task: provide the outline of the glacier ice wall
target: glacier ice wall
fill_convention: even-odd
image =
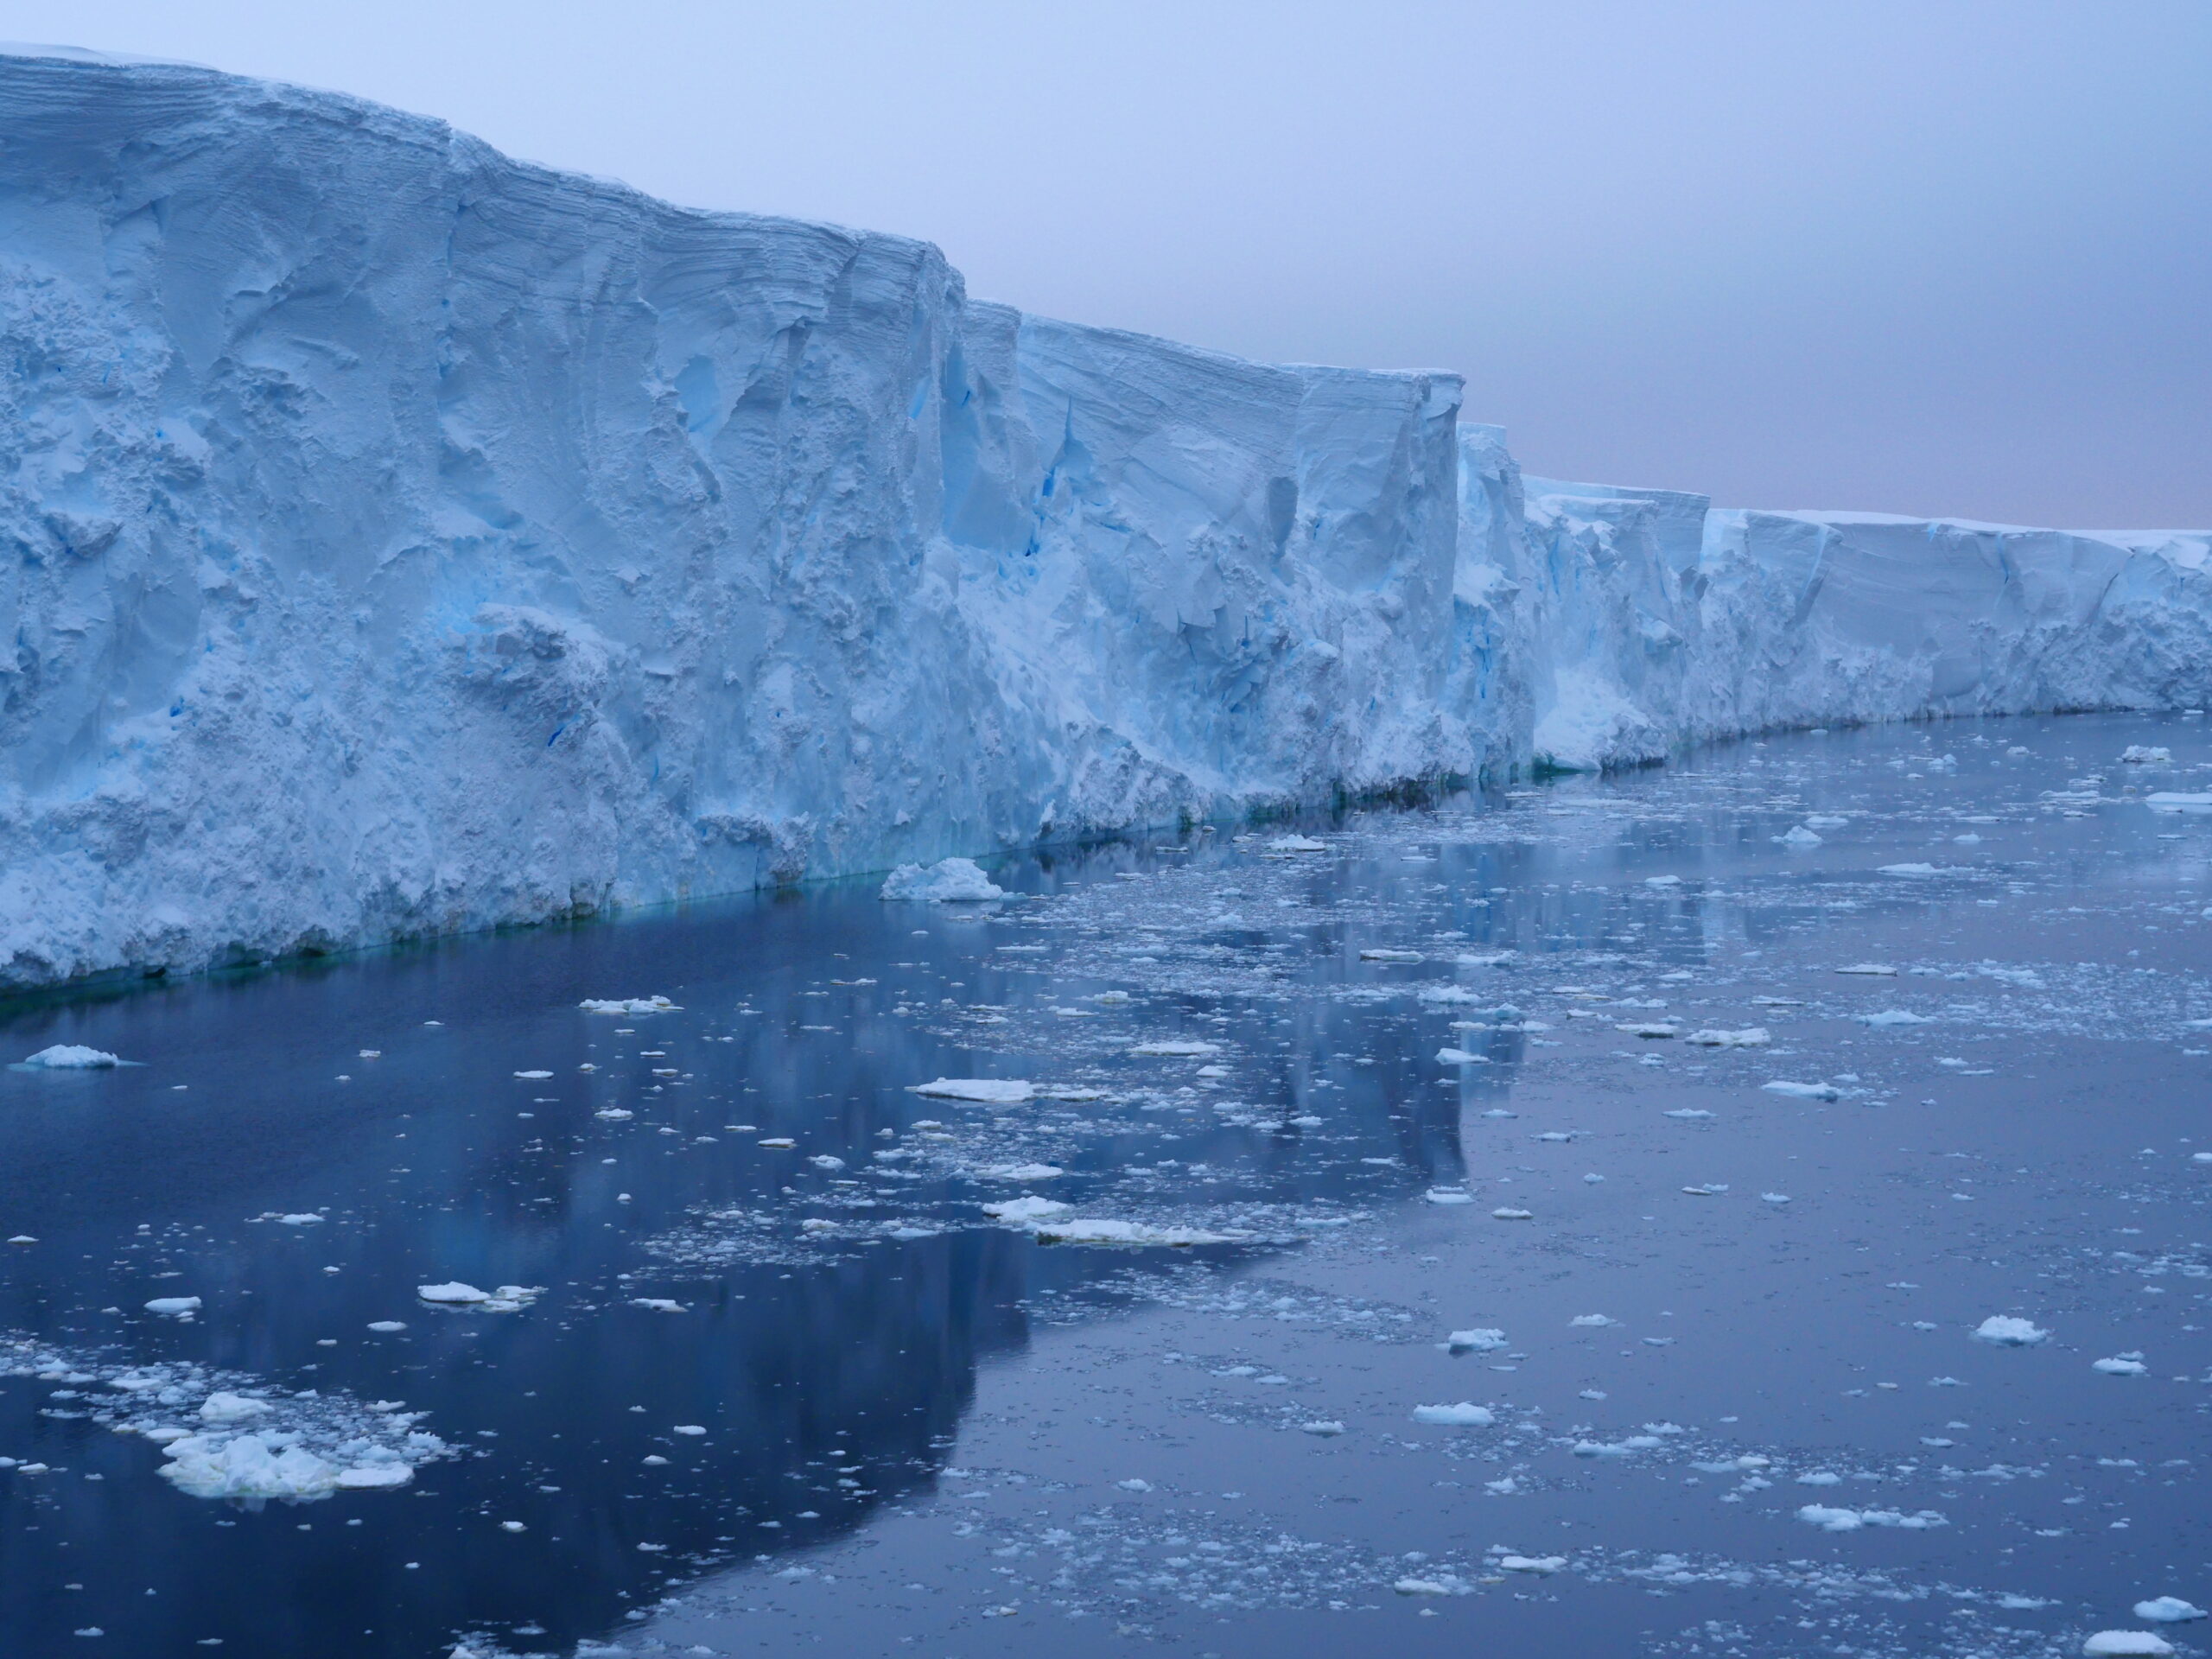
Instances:
[[[1684,741],[1813,721],[2204,701],[2212,655],[2204,536],[2069,535],[1845,515],[1711,512],[1701,497],[1522,480],[1497,429],[1459,425],[1457,377],[1271,366],[977,303],[930,245],[818,225],[677,209],[616,185],[519,164],[441,124],[350,99],[168,65],[22,52],[0,57],[0,571],[15,629],[0,662],[0,986],[174,968],[556,917],[1455,776],[1657,759]]]

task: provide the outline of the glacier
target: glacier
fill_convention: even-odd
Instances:
[[[2057,531],[1856,513],[1717,510],[1702,497],[1524,477],[1497,428],[1463,423],[1458,375],[1269,365],[977,301],[932,245],[820,224],[677,208],[620,185],[516,162],[442,124],[355,99],[170,64],[9,48],[0,62],[0,530],[14,645],[0,657],[0,988],[199,969],[988,855],[1040,842],[1526,772],[1655,762],[1688,743],[1815,723],[2203,703],[2212,697],[2212,533]]]

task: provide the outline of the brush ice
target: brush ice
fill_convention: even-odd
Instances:
[[[1415,1407],[1412,1414],[1414,1421],[1433,1426],[1456,1427],[1485,1427],[1492,1426],[1496,1421],[1495,1414],[1487,1408],[1464,1402],[1454,1404]]]
[[[1834,1086],[1825,1083],[1809,1083],[1784,1080],[1771,1080],[1761,1085],[1764,1091],[1791,1097],[1833,1102],[1840,1098],[1840,1090]]]
[[[1036,1236],[1044,1243],[1178,1248],[1231,1243],[1236,1235],[1184,1227],[1160,1226],[1109,1219],[1072,1218],[1068,1220],[1046,1219],[1035,1224]]]
[[[2012,1316],[1993,1315],[1986,1319],[1972,1333],[1974,1339],[1995,1345],[2012,1347],[2022,1347],[2040,1344],[2051,1334],[2048,1330],[2037,1327],[2027,1319]]]
[[[992,882],[944,859],[1459,777],[1630,765],[1730,734],[1827,722],[2212,702],[2212,539],[2196,532],[2069,532],[1857,513],[1717,509],[1702,495],[1523,477],[1497,428],[1461,423],[1458,376],[1270,366],[978,302],[929,245],[798,221],[680,210],[618,186],[515,162],[439,124],[356,100],[192,67],[27,49],[0,56],[0,298],[11,341],[3,537],[16,550],[10,740],[0,751],[0,985],[41,984],[118,967],[168,970],[694,899],[816,876],[893,870],[893,892],[989,898]]]
[[[991,881],[980,867],[966,857],[948,857],[926,868],[918,864],[901,865],[884,883],[880,895],[887,901],[980,902],[1005,898],[1005,890]]]
[[[924,1084],[908,1086],[908,1091],[931,1098],[941,1098],[988,1104],[1010,1105],[1024,1103],[1034,1099],[1038,1092],[1034,1085],[1025,1080],[938,1078]]]
[[[1683,1040],[1695,1046],[1726,1048],[1764,1047],[1771,1043],[1770,1033],[1764,1027],[1736,1029],[1709,1028],[1691,1032]]]
[[[2205,1611],[2182,1599],[2169,1595],[2163,1595],[2157,1598],[2138,1602],[2132,1610],[2135,1618],[2153,1623],[2180,1623],[2205,1618],[2208,1615]]]
[[[2176,1653],[2176,1649],[2164,1639],[2151,1632],[2113,1630],[2096,1632],[2084,1641],[2082,1650],[2086,1659],[2163,1659]]]
[[[54,1070],[77,1070],[112,1068],[121,1064],[116,1055],[86,1046],[75,1045],[54,1045],[29,1056],[22,1064],[29,1066]]]

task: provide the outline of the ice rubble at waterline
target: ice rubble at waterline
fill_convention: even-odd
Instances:
[[[22,51],[0,58],[3,361],[44,366],[0,377],[0,518],[16,628],[0,743],[0,984],[206,965],[982,855],[1045,840],[1449,778],[1650,760],[1688,741],[1759,729],[1932,715],[2202,704],[2212,693],[2212,539],[2199,532],[2071,533],[1847,513],[1716,510],[1698,495],[1524,479],[1497,428],[1462,424],[1456,375],[1272,366],[976,302],[931,245],[821,225],[678,209],[614,185],[513,162],[446,126],[363,102],[175,66]]]

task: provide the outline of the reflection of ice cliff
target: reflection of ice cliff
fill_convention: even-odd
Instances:
[[[819,226],[677,210],[618,187],[515,163],[430,120],[200,70],[58,56],[2,58],[1,501],[16,635],[0,671],[0,980],[34,983],[120,966],[175,967],[589,911],[1446,776],[1653,758],[1681,741],[1778,724],[1942,713],[2202,702],[2212,687],[2205,537],[2069,535],[1850,516],[1707,512],[1698,497],[1523,483],[1494,429],[1459,429],[1456,377],[1269,367],[973,302],[933,247]]]

